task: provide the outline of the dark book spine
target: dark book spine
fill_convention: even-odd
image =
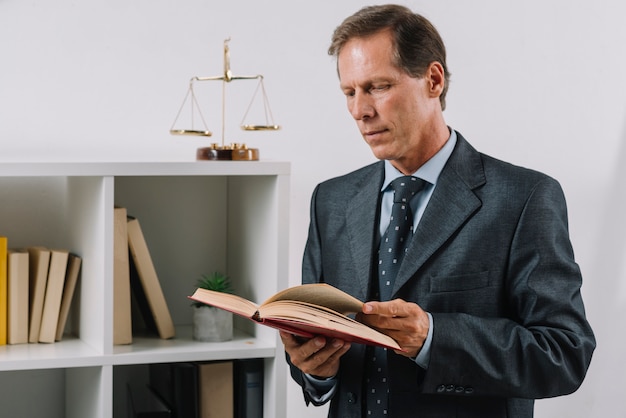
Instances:
[[[172,371],[173,367],[174,367],[172,363],[156,363],[148,365],[149,377],[149,385],[163,400],[165,404],[167,404],[173,411],[174,405],[174,391]]]
[[[198,373],[196,365],[192,363],[174,363],[172,372],[173,378],[174,404],[175,414],[176,418],[199,418],[198,382]]]
[[[162,398],[151,388],[147,385],[132,385],[127,383],[128,413],[128,418],[173,418],[169,406],[164,403]]]
[[[263,393],[264,371],[264,359],[243,359],[235,361],[235,418],[263,418]]]
[[[132,325],[133,329],[140,329],[144,328],[148,333],[158,335],[156,323],[151,311],[147,297],[142,284],[134,261],[129,249],[129,267],[130,283],[133,297],[131,302],[134,302],[136,311],[140,312],[144,327],[141,327],[141,323],[134,316]]]

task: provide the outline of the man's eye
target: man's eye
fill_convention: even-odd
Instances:
[[[372,86],[370,90],[373,91],[382,91],[386,90],[391,86],[387,84],[383,84],[385,85],[378,85]]]

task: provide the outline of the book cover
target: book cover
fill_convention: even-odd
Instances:
[[[7,314],[8,310],[7,303],[7,268],[8,246],[8,238],[0,235],[0,345],[7,345]]]
[[[30,301],[29,316],[29,343],[37,343],[39,339],[39,334],[40,330],[44,299],[47,281],[50,257],[50,252],[47,248],[39,247],[28,247],[29,257],[29,282],[30,288],[29,297]]]
[[[7,291],[8,295],[7,300],[7,305],[8,309],[7,316],[8,321],[7,326],[7,344],[20,344],[28,342],[29,302],[29,253],[25,250],[9,250],[7,264]]]
[[[149,304],[133,258],[129,254],[129,271],[131,291],[131,327],[134,334],[144,334],[159,335],[154,317]]]
[[[113,342],[115,345],[128,344],[132,343],[131,289],[127,224],[127,210],[117,206],[114,210],[114,289],[113,301],[114,303],[113,320]]]
[[[232,361],[217,361],[215,362],[197,363],[198,372],[199,418],[234,418],[234,373]]]
[[[285,289],[259,305],[236,295],[212,291],[198,288],[189,299],[227,310],[261,324],[289,332],[307,338],[320,335],[352,342],[385,347],[396,350],[401,350],[397,342],[390,337],[370,327],[347,316],[361,312],[363,303],[357,299],[338,289],[327,284],[306,284]]]
[[[213,418],[234,418],[234,361],[213,361],[206,362],[153,363],[149,365],[149,385],[154,392],[160,396],[165,404],[170,406],[176,417]]]
[[[160,396],[156,393],[147,385],[135,385],[127,384],[127,404],[128,408],[127,413],[129,418],[169,418],[173,416],[172,412],[169,406],[165,404]]]
[[[159,395],[163,400],[165,404],[169,405],[170,409],[173,409],[174,405],[173,371],[173,363],[152,363],[148,365],[149,385],[153,391]]]
[[[55,340],[58,321],[68,261],[69,256],[69,252],[65,250],[50,250],[51,252],[49,271],[44,300],[41,324],[39,336],[39,342],[44,343],[53,343]]]
[[[72,301],[74,297],[76,285],[78,281],[82,259],[80,256],[70,253],[68,256],[68,261],[63,292],[56,331],[55,337],[55,341],[61,341],[65,328]]]
[[[139,222],[136,218],[129,217],[127,224],[128,242],[131,256],[142,288],[148,305],[160,338],[164,339],[168,339],[175,336],[175,330],[169,309],[166,302],[148,247]]]
[[[234,398],[235,412],[235,418],[263,418],[263,399],[264,365],[264,360],[260,358],[255,359],[245,359],[235,360],[234,377],[235,394]]]
[[[194,363],[183,362],[179,363],[173,363],[172,373],[173,381],[174,402],[173,409],[177,418],[198,418],[199,395],[198,392],[198,370]]]

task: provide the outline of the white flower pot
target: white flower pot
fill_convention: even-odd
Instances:
[[[193,325],[193,336],[194,340],[206,342],[216,342],[233,340],[233,317],[232,313],[218,308],[208,306],[198,307],[194,306]]]

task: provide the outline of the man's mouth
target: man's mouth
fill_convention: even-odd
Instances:
[[[386,131],[383,129],[379,130],[369,130],[363,133],[363,136],[367,138],[372,138],[380,135]]]

